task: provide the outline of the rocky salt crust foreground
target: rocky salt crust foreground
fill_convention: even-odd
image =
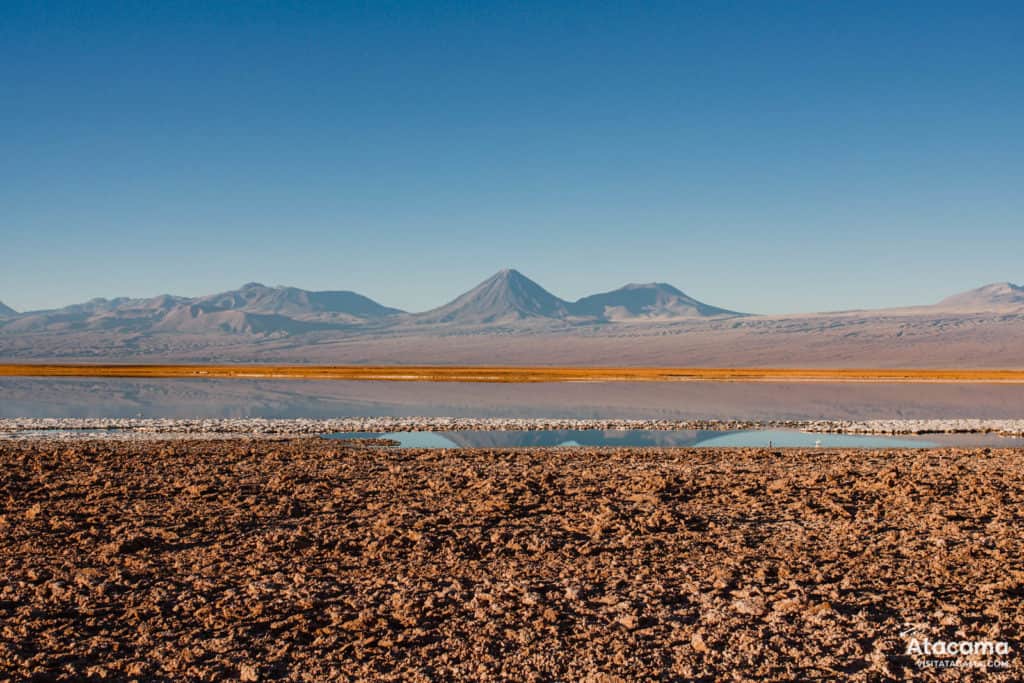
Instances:
[[[1024,419],[1009,420],[997,419],[891,419],[884,420],[850,421],[843,420],[831,421],[817,421],[809,424],[804,428],[809,431],[861,434],[920,434],[991,433],[1009,436],[1017,436],[1024,435]]]
[[[767,425],[797,427],[806,423],[791,421],[765,423],[752,421],[625,419],[517,418],[426,417],[392,417],[385,416],[325,419],[215,418],[187,419],[159,418],[22,418],[0,419],[0,433],[81,430],[85,431],[108,430],[143,433],[281,435],[312,435],[339,432],[465,431],[470,430],[493,431],[516,430],[566,430],[589,429],[612,430],[640,429],[657,431],[694,429],[717,430],[749,429]]]
[[[1017,681],[1024,678],[1024,450],[850,451],[555,449],[400,451],[307,438],[279,441],[237,438],[213,441],[123,442],[12,441],[0,444],[0,680],[380,680],[384,681],[881,680],[888,679]],[[922,639],[1004,641],[1012,649],[997,669],[919,669],[907,651],[908,625]]]
[[[1024,436],[1024,420],[964,419],[844,421],[840,420],[778,420],[770,421],[736,420],[595,419],[540,418],[399,417],[353,417],[330,419],[213,418],[201,419],[144,418],[0,418],[0,439],[15,437],[27,432],[32,439],[47,431],[61,437],[73,437],[76,430],[92,438],[97,431],[110,430],[126,434],[167,434],[176,438],[192,435],[240,434],[258,436],[318,434],[341,432],[463,431],[542,430],[703,430],[720,431],[754,429],[797,429],[815,432],[870,434],[989,433],[1010,436]]]

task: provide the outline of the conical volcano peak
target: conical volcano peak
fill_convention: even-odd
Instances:
[[[499,271],[469,291],[443,306],[419,315],[420,322],[480,324],[537,318],[563,319],[569,315],[567,303],[550,293],[538,284],[515,269],[508,268]]]
[[[513,268],[506,268],[496,272],[495,274],[485,280],[481,284],[489,282],[522,283],[529,283],[536,284],[529,278],[524,275],[519,271]]]

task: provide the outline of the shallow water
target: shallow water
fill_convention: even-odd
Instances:
[[[897,448],[930,448],[952,443],[950,438],[942,436],[887,436],[808,433],[790,430],[750,430],[728,431],[680,430],[674,431],[640,430],[538,430],[534,431],[477,431],[377,433],[365,432],[335,433],[326,437],[337,439],[379,438],[395,440],[404,448],[483,448],[601,446],[624,447],[841,447],[874,449]],[[1010,446],[1021,440],[988,436],[986,440],[980,435],[974,440],[979,446],[988,443]]]
[[[647,382],[506,384],[300,380],[25,378],[0,378],[0,417],[166,417],[171,418],[224,417],[313,418],[373,416],[534,417],[596,418],[733,419],[765,420],[776,419],[1017,418],[1024,416],[1024,384],[939,384],[776,382]]]

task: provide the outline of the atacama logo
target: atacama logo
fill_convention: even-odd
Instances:
[[[957,640],[931,639],[928,634],[929,628],[924,624],[905,624],[899,634],[906,642],[905,655],[913,657],[918,668],[999,668],[1004,669],[1009,667],[1009,662],[1005,657],[1011,654],[1012,650],[1008,641],[982,639],[978,640],[963,639]]]

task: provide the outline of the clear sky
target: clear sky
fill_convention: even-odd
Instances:
[[[633,281],[666,281],[714,305],[754,312],[791,312],[923,303],[991,281],[1024,281],[1024,2],[726,2],[259,2],[4,2],[0,7],[0,300],[20,310],[65,305],[98,296],[212,293],[253,281],[318,289],[355,289],[385,304],[416,311],[441,304],[502,267],[515,267],[568,300]]]

